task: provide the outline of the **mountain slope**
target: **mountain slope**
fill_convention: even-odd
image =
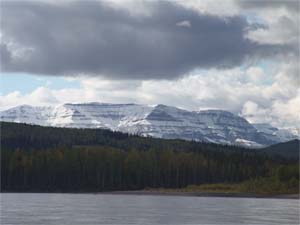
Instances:
[[[9,109],[0,113],[0,117],[1,121],[25,123],[45,126],[62,127],[87,128],[101,128],[116,131],[144,136],[150,136],[169,139],[180,139],[202,141],[223,144],[234,144],[252,147],[261,147],[296,138],[292,135],[289,139],[285,136],[263,132],[258,129],[243,118],[226,111],[219,110],[189,111],[165,105],[158,105],[154,106],[131,104],[85,103],[87,104],[66,104],[53,107],[36,107],[25,105]]]
[[[277,142],[279,139],[281,142],[285,142],[291,140],[296,139],[298,135],[298,131],[296,128],[292,130],[284,129],[279,129],[270,125],[271,124],[262,123],[258,123],[260,124],[252,124],[264,137],[275,142]]]
[[[300,145],[300,141],[296,139],[287,142],[275,144],[263,149],[261,149],[265,152],[270,155],[279,155],[283,157],[293,159],[298,159],[299,161]]]

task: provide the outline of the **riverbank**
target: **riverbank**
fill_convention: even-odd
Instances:
[[[299,199],[299,188],[288,189],[284,183],[277,183],[273,181],[273,185],[271,189],[269,185],[264,185],[265,183],[269,184],[271,182],[265,182],[265,179],[259,179],[258,182],[256,180],[252,181],[247,181],[240,183],[215,183],[211,184],[191,185],[181,188],[150,188],[135,190],[121,190],[109,191],[87,190],[76,191],[74,192],[58,190],[52,191],[47,191],[29,190],[22,193],[49,193],[84,194],[102,194],[125,195],[142,195],[165,196],[183,196],[206,197],[222,197],[245,198],[265,198],[288,199]],[[1,192],[13,192],[17,193],[23,191],[7,191],[1,190]]]
[[[163,196],[180,196],[201,197],[225,197],[246,198],[264,198],[283,199],[299,199],[300,195],[298,194],[291,194],[269,195],[258,194],[248,193],[237,193],[215,192],[193,192],[173,191],[151,190],[137,190],[133,191],[123,191],[101,192],[96,194],[102,194],[123,195],[142,195]]]
[[[94,194],[99,195],[97,194],[104,195],[138,195],[142,196],[143,195],[148,196],[146,195],[153,196],[175,196],[198,197],[220,197],[243,198],[258,198],[281,199],[300,199],[300,194],[265,194],[243,193],[239,193],[217,192],[194,192],[172,191],[163,191],[160,189],[158,190],[140,190],[118,191],[113,191],[97,192],[93,191],[89,192],[88,191],[76,192],[63,192],[59,191],[55,192],[50,192],[44,191],[46,192],[32,191],[25,192],[13,191],[1,191],[0,194],[5,194],[9,193],[13,194],[17,193],[30,194],[38,193],[43,194]]]

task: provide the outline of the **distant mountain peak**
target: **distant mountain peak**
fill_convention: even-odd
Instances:
[[[275,128],[267,124],[251,124],[245,119],[237,115],[227,111],[221,110],[212,110],[190,111],[174,107],[161,104],[156,105],[124,104],[89,102],[87,103],[67,103],[62,105],[41,107],[37,107],[28,105],[23,105],[0,112],[0,117],[1,121],[14,122],[19,122],[44,126],[65,127],[90,128],[102,128],[145,136],[149,136],[172,139],[175,138],[224,144],[242,145],[252,147],[264,146],[297,138],[296,136],[286,130],[282,130]]]

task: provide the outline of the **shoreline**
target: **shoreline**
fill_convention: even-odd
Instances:
[[[122,195],[135,195],[146,196],[144,195],[153,196],[172,196],[193,197],[220,197],[224,198],[228,197],[235,198],[257,198],[278,199],[300,199],[300,195],[298,194],[291,194],[269,195],[263,195],[248,193],[237,193],[215,192],[167,192],[157,191],[138,190],[134,191],[120,191],[100,192],[95,194],[101,194]]]
[[[299,193],[295,194],[284,194],[270,195],[262,194],[244,193],[240,193],[218,192],[179,192],[173,191],[168,192],[156,190],[131,190],[127,191],[115,191],[93,192],[9,192],[5,191],[0,193],[3,194],[16,194],[20,193],[25,194],[32,194],[36,193],[41,194],[78,194],[111,195],[122,195],[145,196],[161,196],[192,197],[213,197],[228,198],[226,197],[235,198],[248,198],[271,199],[287,199],[300,200],[300,196]]]

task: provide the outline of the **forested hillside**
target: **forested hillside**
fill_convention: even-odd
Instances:
[[[299,180],[298,161],[279,157],[272,157],[255,150],[250,150],[232,146],[227,146],[178,140],[166,140],[134,136],[100,129],[79,129],[53,128],[1,122],[1,191],[44,191],[53,192],[62,191],[67,192],[125,190],[132,190],[148,188],[181,188],[190,185],[195,185],[211,183],[234,183],[266,177],[276,177],[277,181],[286,184],[283,188],[287,190],[296,190]]]
[[[269,155],[276,155],[291,159],[295,159],[299,160],[300,146],[300,141],[297,139],[286,142],[277,144],[264,148],[263,151]]]
[[[147,137],[143,137],[117,132],[113,132],[109,130],[99,129],[88,129],[66,128],[42,127],[44,126],[31,125],[15,123],[1,122],[1,143],[3,147],[11,149],[21,148],[32,149],[45,149],[57,147],[69,148],[81,146],[107,146],[121,149],[125,151],[134,149],[143,150],[148,150],[152,148],[159,149],[170,149],[180,151],[189,151],[214,150],[239,151],[244,149],[239,147],[219,145],[216,144],[179,140],[174,139],[170,140]]]

